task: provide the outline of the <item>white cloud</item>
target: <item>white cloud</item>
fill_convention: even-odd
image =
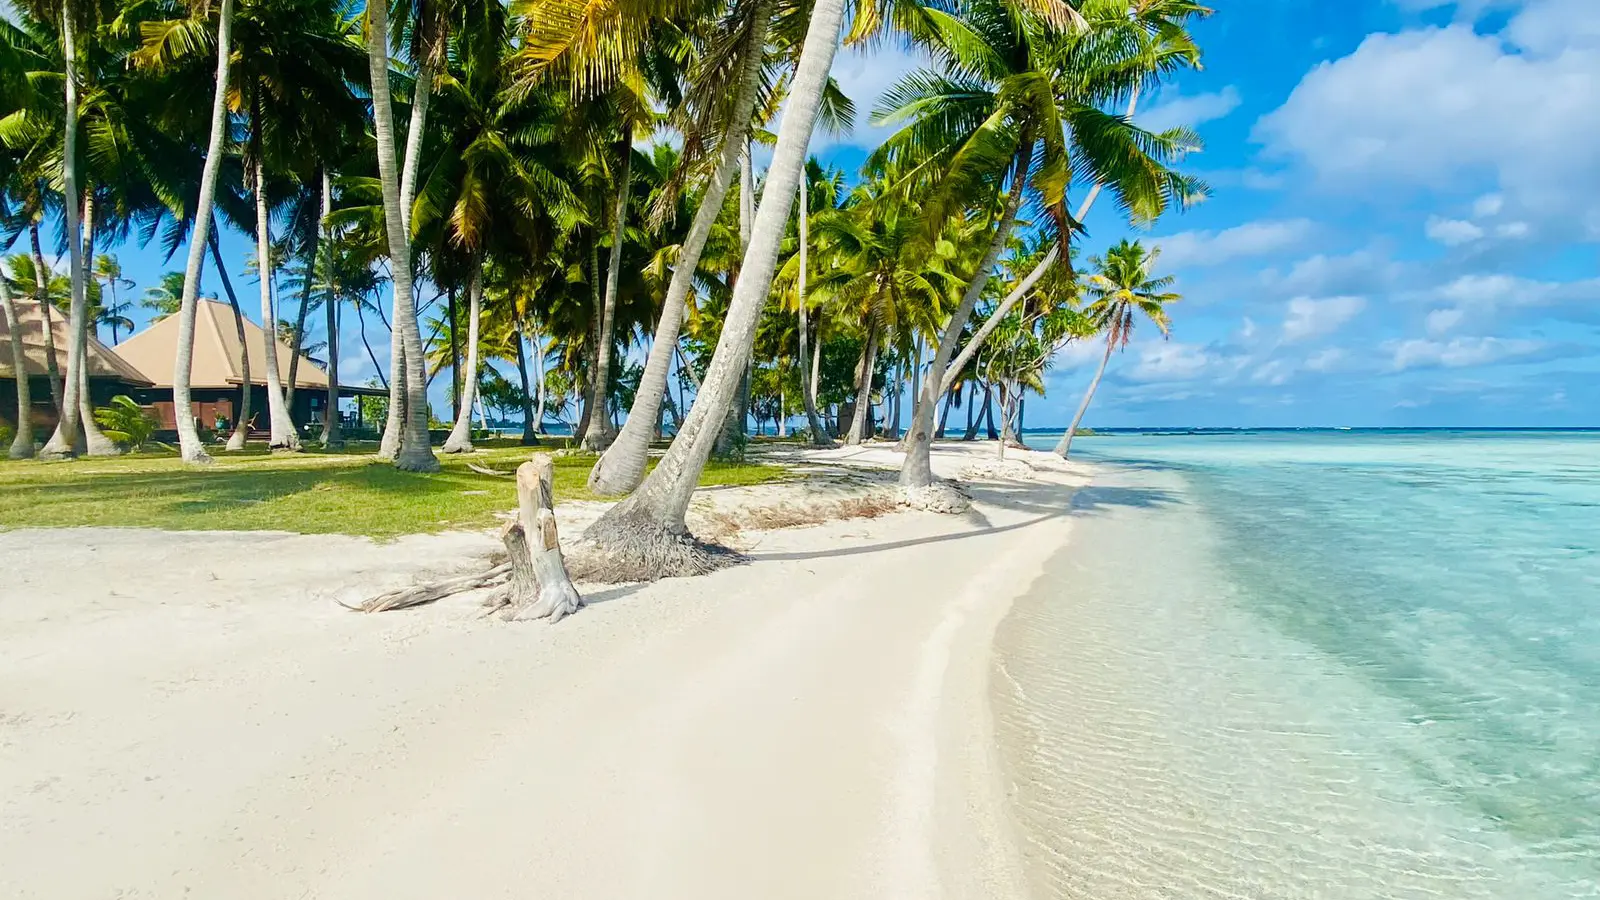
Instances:
[[[1242,102],[1238,90],[1233,86],[1227,86],[1222,91],[1183,96],[1174,89],[1163,90],[1156,103],[1145,112],[1135,116],[1140,125],[1148,130],[1157,132],[1180,126],[1196,127],[1207,122],[1226,117],[1239,107]]]
[[[929,64],[926,57],[892,43],[876,47],[870,52],[851,47],[841,48],[836,55],[830,72],[844,94],[853,101],[857,113],[853,131],[841,136],[828,135],[819,129],[812,138],[811,152],[815,153],[828,146],[837,144],[874,148],[902,125],[874,126],[870,121],[883,95],[908,74]]]
[[[1325,185],[1373,190],[1393,185],[1454,189],[1471,176],[1486,175],[1496,179],[1506,207],[1535,210],[1553,222],[1578,223],[1600,195],[1600,168],[1593,165],[1593,147],[1600,143],[1600,20],[1593,0],[1530,0],[1500,34],[1479,34],[1468,24],[1368,36],[1351,55],[1312,68],[1281,107],[1258,121],[1253,134],[1270,156],[1304,163]],[[1501,201],[1485,202],[1484,212],[1497,215]]]
[[[1333,256],[1318,254],[1296,262],[1286,274],[1273,268],[1262,273],[1261,280],[1266,286],[1280,292],[1280,296],[1317,296],[1374,293],[1389,289],[1401,273],[1401,265],[1374,249],[1364,249],[1349,254]]]
[[[1453,247],[1479,240],[1484,236],[1484,229],[1470,221],[1441,218],[1437,216],[1430,216],[1425,227],[1425,232],[1428,238],[1446,246]]]
[[[1162,264],[1174,268],[1221,264],[1236,259],[1259,256],[1287,249],[1300,244],[1312,234],[1315,226],[1309,219],[1265,220],[1248,223],[1221,231],[1187,231],[1154,240],[1162,250]]]
[[[1527,222],[1515,221],[1502,224],[1496,227],[1496,234],[1502,238],[1517,239],[1527,237],[1531,230]]]
[[[1345,358],[1345,352],[1339,348],[1326,348],[1310,356],[1304,364],[1304,368],[1310,371],[1322,373],[1334,371]]]
[[[1447,308],[1432,310],[1425,319],[1425,327],[1428,334],[1437,337],[1455,328],[1464,319],[1465,311],[1459,308]]]
[[[1474,202],[1473,215],[1479,218],[1491,217],[1499,214],[1504,205],[1503,195],[1496,193],[1492,193],[1480,197]]]
[[[1294,342],[1330,334],[1360,313],[1366,306],[1364,298],[1353,296],[1343,296],[1323,299],[1314,299],[1307,297],[1297,297],[1287,303],[1287,312],[1283,326],[1284,341]]]
[[[1145,382],[1179,381],[1193,379],[1203,374],[1213,361],[1212,357],[1199,345],[1163,341],[1146,344],[1138,347],[1139,359],[1127,376],[1130,380]]]
[[[1272,359],[1256,367],[1249,378],[1252,382],[1274,386],[1279,386],[1288,382],[1294,373],[1295,367],[1292,363],[1281,359]]]
[[[1445,342],[1422,339],[1412,339],[1387,343],[1384,347],[1392,353],[1392,368],[1397,371],[1418,368],[1458,368],[1486,364],[1531,354],[1545,348],[1541,342],[1522,339],[1505,339],[1494,337],[1458,337]]]

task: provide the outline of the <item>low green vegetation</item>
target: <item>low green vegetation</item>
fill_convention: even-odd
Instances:
[[[219,456],[214,464],[201,470],[184,465],[173,451],[81,460],[70,464],[27,461],[0,462],[0,528],[43,526],[140,526],[179,530],[276,530],[306,533],[341,533],[387,538],[410,533],[492,526],[494,513],[515,507],[513,479],[473,472],[467,464],[511,472],[531,451],[509,440],[480,444],[485,450],[467,457],[441,456],[442,471],[433,477],[406,473],[374,458],[372,446],[354,446],[344,453],[269,454],[263,449]],[[788,478],[787,471],[774,465],[712,463],[705,468],[702,485],[755,484]],[[558,500],[594,499],[585,486],[593,456],[557,457],[554,489]]]

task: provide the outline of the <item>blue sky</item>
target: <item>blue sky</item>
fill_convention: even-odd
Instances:
[[[1170,341],[1146,328],[1113,364],[1088,419],[1089,426],[1498,425],[1600,425],[1600,38],[1600,0],[1233,0],[1218,0],[1219,13],[1197,27],[1206,67],[1160,92],[1138,117],[1146,126],[1194,125],[1208,145],[1186,165],[1213,185],[1214,197],[1185,214],[1173,214],[1137,236],[1163,247],[1160,269],[1176,276],[1181,294]],[[1048,380],[1049,397],[1028,405],[1029,426],[1065,423],[1091,373],[1095,347],[1069,348],[1059,356]],[[882,47],[870,58],[842,52],[834,72],[862,112],[917,60]],[[883,134],[862,122],[853,134],[816,141],[818,156],[852,168]],[[1084,257],[1132,232],[1104,202],[1089,215]],[[153,252],[124,247],[121,259],[142,289],[170,267]],[[372,375],[351,324],[341,365],[357,381]],[[229,235],[223,246],[237,273],[251,246],[242,235]],[[256,308],[254,286],[235,276],[246,308]],[[372,337],[385,360],[386,333]]]
[[[1595,425],[1600,400],[1600,0],[1480,0],[1471,4],[1422,0],[1217,0],[1218,14],[1197,27],[1206,67],[1165,89],[1139,118],[1147,126],[1195,125],[1207,144],[1186,166],[1214,187],[1212,199],[1136,235],[1163,247],[1160,269],[1177,277],[1182,295],[1169,342],[1148,328],[1113,363],[1087,423],[1104,426],[1203,425]],[[1095,347],[1062,352],[1049,379],[1049,398],[1028,408],[1029,425],[1064,424],[1092,373]],[[845,58],[835,68],[859,102],[906,68]],[[1131,233],[1108,203],[1089,215],[1083,256]],[[841,161],[859,158],[853,147],[830,150]]]

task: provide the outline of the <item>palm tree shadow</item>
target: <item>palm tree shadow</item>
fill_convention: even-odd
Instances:
[[[1023,530],[1040,523],[1065,516],[1083,516],[1101,514],[1120,508],[1157,509],[1182,502],[1178,495],[1162,489],[1101,487],[1072,490],[1053,485],[1014,483],[1001,486],[989,485],[978,486],[972,492],[975,498],[984,503],[1019,511],[1039,513],[1034,517],[1005,525],[994,525],[976,509],[963,517],[979,527],[919,538],[805,552],[748,553],[745,557],[750,561],[797,561],[858,556],[918,546],[937,544],[978,536]]]

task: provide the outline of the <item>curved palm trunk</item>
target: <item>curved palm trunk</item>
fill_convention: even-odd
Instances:
[[[71,300],[68,330],[69,338],[67,370],[65,374],[57,428],[40,452],[40,458],[51,459],[69,458],[77,454],[83,425],[81,406],[86,325],[87,309],[81,243],[80,201],[76,153],[78,119],[76,75],[75,30],[70,13],[72,4],[62,4],[62,36],[65,65],[65,103],[63,173],[63,199],[66,222]]]
[[[925,487],[933,483],[931,467],[931,442],[937,402],[940,395],[940,379],[933,377],[931,372],[943,372],[978,301],[1014,225],[1031,159],[1032,134],[1025,132],[1016,160],[1015,174],[991,243],[969,282],[958,307],[952,314],[938,342],[932,367],[914,406],[911,429],[904,442],[906,454],[899,480],[900,485],[907,488]]]
[[[625,129],[621,145],[623,159],[616,199],[611,237],[612,241],[608,263],[595,359],[589,422],[581,443],[583,449],[600,452],[609,446],[614,435],[609,413],[609,388],[613,338],[626,217],[631,190],[632,144],[632,125]]]
[[[868,339],[861,358],[858,371],[856,399],[851,426],[845,441],[847,445],[859,445],[870,436],[866,433],[868,429],[868,414],[871,404],[871,385],[875,366],[878,337],[877,324],[871,323],[868,329]]]
[[[286,407],[279,368],[277,322],[274,307],[269,209],[265,195],[265,168],[260,156],[259,140],[257,140],[255,171],[255,202],[257,218],[257,260],[260,278],[260,310],[264,343],[264,378],[266,387],[270,434],[269,449],[299,451],[300,442]],[[258,109],[257,128],[260,123]]]
[[[474,272],[469,289],[469,311],[467,359],[458,411],[452,430],[441,450],[446,453],[468,453],[474,450],[471,440],[471,416],[476,394],[479,369],[479,326],[482,291],[482,265],[480,260]]]
[[[404,211],[395,151],[393,115],[388,79],[387,10],[384,3],[368,5],[367,43],[378,160],[392,273],[395,339],[403,359],[418,361],[416,365],[402,365],[404,389],[391,382],[391,398],[403,397],[405,404],[403,428],[392,428],[400,442],[394,457],[397,469],[430,472],[440,468],[429,444],[427,403],[422,341],[416,318],[408,228],[409,217]],[[391,422],[396,411],[391,399]]]
[[[227,123],[227,92],[234,0],[222,0],[219,13],[217,71],[209,138],[196,209],[195,230],[191,237],[181,304],[174,376],[174,408],[182,458],[189,463],[205,463],[210,461],[199,439],[192,407],[190,386],[197,297],[205,249],[211,230],[212,209]]]
[[[1064,459],[1068,458],[1073,438],[1089,407],[1095,392],[1106,369],[1114,344],[1111,334],[1108,332],[1105,351],[1095,375],[1081,402],[1069,427],[1053,451]]]
[[[10,343],[11,358],[14,366],[16,401],[18,413],[14,438],[9,449],[9,459],[24,459],[33,457],[35,453],[31,414],[31,384],[20,361],[25,359],[20,324],[10,292],[6,274],[0,270],[0,311],[4,316]]]
[[[530,446],[538,443],[536,422],[543,416],[543,390],[540,384],[540,399],[538,419],[535,418],[534,403],[531,395],[522,320],[518,319],[515,324],[513,336],[516,346],[516,358],[521,387],[521,403],[524,421],[521,442],[524,446]]]
[[[732,129],[724,136],[719,163],[707,185],[695,217],[679,253],[634,402],[619,434],[595,465],[588,479],[589,490],[605,497],[631,492],[642,481],[650,443],[649,424],[658,421],[659,411],[666,394],[672,359],[677,347],[687,299],[700,258],[738,165],[747,127]],[[748,123],[755,107],[762,52],[772,3],[764,1],[754,13],[754,23],[746,48],[740,91],[733,108],[734,122]]]
[[[53,306],[49,301],[47,268],[44,261],[37,222],[31,222],[29,227],[32,259],[35,277],[34,297],[39,309],[42,321],[42,334],[45,351],[46,378],[53,408],[59,416],[62,405],[63,384],[55,351],[53,321]]]
[[[1061,247],[1056,245],[999,305],[963,349],[944,371],[941,381],[943,391],[947,390],[1011,309],[1026,296],[1043,276],[1059,259]],[[1102,182],[1096,181],[1077,210],[1075,219],[1081,222],[1093,207],[1104,186]],[[1131,94],[1125,117],[1131,119],[1136,111],[1140,96],[1140,89],[1136,86]]]
[[[294,407],[293,401],[297,383],[298,370],[304,344],[305,327],[315,276],[315,268],[322,230],[319,226],[312,233],[306,257],[306,269],[296,319],[296,326],[292,337],[290,362],[284,392],[284,401],[292,419]]]
[[[252,413],[252,380],[244,316],[222,258],[216,233],[214,229],[208,237],[212,258],[225,293],[228,298],[233,315],[239,349],[241,383],[240,400],[232,431],[225,448],[229,452],[243,450],[246,444]]]
[[[799,344],[799,365],[801,372],[802,401],[807,420],[812,446],[825,448],[835,446],[824,429],[817,411],[815,385],[817,374],[817,361],[808,350],[809,332],[807,303],[808,247],[809,238],[808,231],[809,208],[806,177],[802,172],[799,191],[798,237],[799,268],[797,284]],[[808,364],[811,372],[807,378]]]
[[[688,536],[685,515],[722,421],[735,396],[750,356],[756,327],[775,272],[780,242],[794,202],[808,145],[837,43],[845,0],[816,0],[768,176],[767,189],[755,218],[751,240],[704,385],[679,434],[659,464],[635,492],[590,527],[586,535],[613,553],[619,569],[631,568],[646,578],[703,571],[715,566],[715,558]]]
[[[324,306],[328,361],[327,372],[328,387],[325,402],[322,442],[325,449],[339,449],[343,447],[342,426],[338,409],[339,389],[338,291],[334,271],[335,251],[333,237],[328,221],[331,215],[331,178],[326,168],[321,171],[321,191],[322,229],[329,229],[324,239],[326,257],[325,262],[329,288],[323,302]]]
[[[93,323],[87,312],[87,298],[85,297],[85,319],[82,327],[76,335],[76,343],[81,363],[78,369],[80,422],[82,426],[83,446],[89,456],[108,456],[119,455],[122,451],[115,443],[104,435],[93,418],[92,398],[89,388],[88,369],[89,365],[88,346],[89,335],[94,331]],[[83,260],[90,261],[94,260],[95,240],[95,210],[92,185],[84,192],[83,209]],[[85,292],[89,273],[85,272]]]

